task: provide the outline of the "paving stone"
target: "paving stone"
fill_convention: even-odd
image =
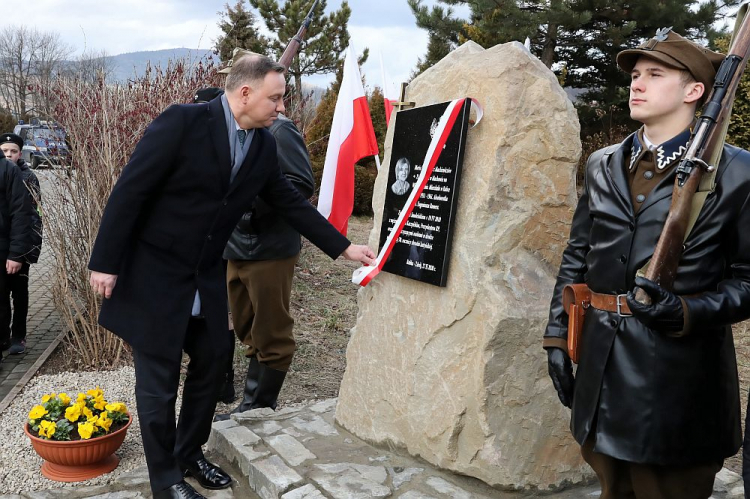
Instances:
[[[392,478],[392,482],[394,489],[399,489],[402,485],[411,481],[413,477],[423,472],[424,472],[424,468],[409,468],[405,469],[401,468],[392,468],[387,468],[388,473]]]
[[[435,497],[416,491],[408,491],[403,494],[397,497],[400,499],[436,499]]]
[[[231,419],[228,419],[230,420],[220,421],[212,423],[212,429],[221,430],[222,430],[238,426],[238,424],[235,420]]]
[[[297,414],[301,411],[301,407],[286,407],[281,409],[277,410],[270,416],[274,419],[287,419],[292,416]]]
[[[427,478],[426,483],[436,491],[454,499],[473,499],[477,497],[441,478],[432,476],[434,477]]]
[[[253,446],[261,441],[260,437],[247,428],[242,426],[235,426],[224,429],[213,429],[207,444],[207,449],[223,455],[231,462],[235,460],[245,476],[250,473],[250,463],[255,460],[268,455],[270,453],[264,449],[255,449]]]
[[[735,498],[744,498],[745,494],[745,490],[744,485],[740,485],[733,488],[728,492],[726,497],[734,499]]]
[[[28,492],[24,493],[25,497],[29,499],[57,499],[61,497],[60,492],[63,489],[58,489],[54,490],[47,490]],[[68,496],[70,493],[68,490]]]
[[[371,481],[381,484],[385,482],[387,478],[387,473],[384,467],[380,466],[376,466],[362,465],[354,463],[334,463],[332,464],[319,464],[315,465],[318,469],[327,473],[336,474],[350,472],[355,473],[365,479]]]
[[[147,467],[146,466],[142,466],[126,474],[119,477],[116,482],[121,484],[126,487],[137,487],[143,485],[150,485]]]
[[[294,428],[283,428],[282,433],[289,435],[296,438],[301,438],[305,436],[305,435],[301,433]]]
[[[256,450],[255,448],[248,446],[235,447],[235,453],[234,457],[244,475],[248,475],[250,471],[250,463],[260,458],[270,455],[269,451],[264,449],[262,450]]]
[[[246,421],[261,420],[265,420],[274,415],[274,410],[270,408],[260,408],[256,409],[252,409],[252,410],[239,413],[231,414],[230,417],[235,420],[241,423]]]
[[[226,489],[218,490],[213,490],[199,489],[203,495],[209,499],[234,499],[234,494],[231,488]]]
[[[321,413],[330,412],[334,411],[336,407],[337,399],[333,398],[319,402],[309,407],[309,411],[310,410],[316,413]]]
[[[248,480],[251,488],[263,499],[277,499],[292,486],[300,483],[304,480],[298,473],[284,463],[280,457],[274,455],[265,459],[254,461],[250,463]]]
[[[24,499],[22,496],[18,495],[0,495],[0,499]]]
[[[733,489],[736,483],[741,480],[741,476],[738,474],[729,470],[726,468],[722,468],[717,474],[715,478],[713,490],[716,492],[727,492],[732,489]]]
[[[270,446],[285,460],[292,466],[298,466],[310,459],[316,459],[316,456],[297,440],[293,437],[285,434],[267,437],[263,440]]]
[[[271,435],[278,432],[284,428],[277,422],[272,420],[263,422],[260,427],[255,427],[253,430],[262,435]]]
[[[296,428],[303,431],[323,436],[337,436],[339,433],[334,426],[327,422],[321,416],[313,416],[310,420],[306,420],[301,417],[296,417],[291,419],[290,422]]]
[[[325,499],[325,497],[313,484],[308,484],[304,486],[293,490],[283,495],[280,499]]]
[[[392,494],[390,488],[381,484],[365,478],[360,474],[352,470],[348,470],[343,472],[334,474],[322,471],[314,471],[309,474],[309,478],[319,485],[325,492],[335,499],[359,499],[382,498],[388,497]]]
[[[243,446],[254,445],[260,442],[261,438],[246,427],[240,426],[235,426],[222,430],[218,430],[218,434],[223,436],[230,443],[235,446]]]
[[[97,496],[84,496],[88,499],[139,499],[145,497],[142,493],[135,491],[117,491],[119,492],[114,492],[96,495]]]

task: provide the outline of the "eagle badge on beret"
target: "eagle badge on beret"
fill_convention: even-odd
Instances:
[[[666,28],[662,28],[658,29],[654,38],[659,42],[663,42],[663,41],[667,40],[669,32],[672,30],[672,27],[664,27]]]

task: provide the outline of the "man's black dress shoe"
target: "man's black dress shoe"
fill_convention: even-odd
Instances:
[[[206,499],[206,497],[196,491],[193,487],[183,480],[164,490],[156,492],[153,495],[154,499]]]
[[[228,474],[219,467],[202,458],[191,464],[183,464],[186,477],[194,477],[203,488],[214,490],[228,488],[231,485],[232,479]]]

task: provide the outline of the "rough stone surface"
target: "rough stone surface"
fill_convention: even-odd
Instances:
[[[408,491],[401,495],[397,496],[400,499],[436,499],[435,497],[416,491]]]
[[[334,463],[330,464],[319,464],[315,466],[320,470],[332,474],[339,474],[350,473],[355,474],[366,480],[382,484],[387,480],[387,473],[384,467],[377,466],[360,465],[353,463]]]
[[[304,486],[297,489],[291,491],[283,495],[281,499],[325,499],[325,496],[314,486],[310,484]]]
[[[714,491],[721,492],[728,492],[734,488],[737,483],[741,481],[741,476],[738,474],[727,469],[728,468],[723,468],[717,474],[715,478],[714,485]]]
[[[726,497],[729,498],[742,498],[745,496],[744,489],[744,485],[740,485],[732,488],[728,493]]]
[[[333,436],[339,434],[335,427],[327,422],[321,417],[317,415],[307,419],[300,417],[295,417],[290,420],[291,422],[297,429],[322,436]]]
[[[341,386],[336,421],[359,437],[380,445],[394,445],[437,466],[481,479],[489,484],[514,489],[537,487],[542,490],[593,478],[568,430],[569,412],[558,401],[547,374],[546,358],[541,342],[556,271],[567,238],[575,200],[575,166],[581,151],[576,112],[552,73],[519,43],[509,43],[486,50],[469,41],[410,83],[405,100],[424,106],[466,96],[476,97],[485,108],[483,122],[468,132],[447,286],[440,288],[382,272],[358,294],[359,314],[347,351],[347,369]],[[368,243],[377,248],[388,169],[382,168],[373,192],[374,226]],[[385,144],[390,144],[394,132],[391,124]],[[390,148],[386,147],[384,165],[390,163]]]
[[[391,492],[390,488],[370,480],[351,470],[336,474],[332,474],[320,471],[310,473],[310,478],[315,482],[328,494],[335,499],[359,499],[382,498],[390,496]]]
[[[426,480],[427,484],[437,492],[445,496],[451,497],[455,499],[479,499],[476,494],[472,494],[458,487],[439,477],[431,477]]]
[[[299,484],[303,479],[298,473],[288,466],[277,456],[274,455],[265,459],[252,462],[250,466],[249,481],[252,488],[264,499],[276,499],[293,485]]]
[[[412,468],[404,469],[388,468],[388,472],[392,478],[392,482],[394,489],[399,489],[402,485],[411,481],[413,477],[423,472],[425,468]]]
[[[283,434],[270,437],[265,440],[267,444],[271,447],[285,460],[292,466],[298,466],[308,460],[317,458],[313,453],[312,453],[293,437],[287,434]]]

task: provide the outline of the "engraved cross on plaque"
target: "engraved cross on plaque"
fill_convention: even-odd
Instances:
[[[401,88],[399,97],[399,101],[391,103],[395,111],[397,112],[403,109],[407,109],[415,107],[416,102],[405,102],[405,94],[407,83],[401,83]]]

